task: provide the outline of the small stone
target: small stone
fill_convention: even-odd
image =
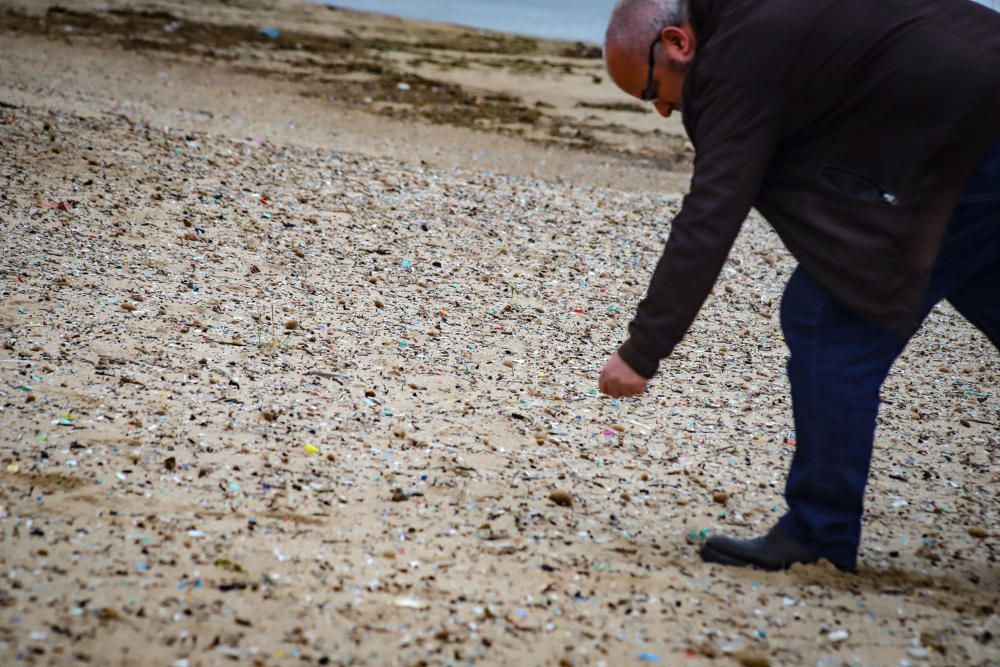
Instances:
[[[300,325],[298,320],[288,320],[284,326],[286,330],[294,330],[298,329]]]
[[[717,491],[713,493],[712,497],[715,502],[719,504],[725,504],[729,498],[729,494],[724,491]]]
[[[717,658],[720,653],[719,648],[709,641],[703,641],[690,650],[711,659]]]
[[[171,472],[175,470],[177,465],[175,457],[171,456],[164,460],[164,467],[166,470]]]
[[[831,632],[827,635],[827,639],[833,642],[839,642],[845,640],[849,637],[849,633],[845,630],[836,630]]]
[[[135,310],[135,305],[129,302],[124,302],[121,304],[121,308],[126,311],[131,312]]]
[[[502,363],[503,363],[503,365],[509,368],[513,368],[514,364],[513,360],[509,359],[504,359]]]
[[[374,302],[375,307],[381,309],[385,306],[384,302],[378,299],[377,298]]]
[[[970,536],[982,539],[989,537],[989,532],[983,528],[979,526],[973,526],[968,528],[968,533]]]
[[[412,609],[426,609],[430,605],[426,602],[418,599],[405,597],[401,597],[394,600],[393,604],[397,607]]]
[[[549,500],[558,505],[564,507],[572,507],[573,503],[572,497],[566,492],[557,490],[550,493]]]
[[[486,551],[495,555],[510,555],[527,549],[526,545],[522,543],[514,543],[507,541],[500,541],[498,542],[488,542],[483,545]]]
[[[943,636],[933,634],[926,632],[921,633],[919,640],[920,645],[931,649],[941,654],[947,653],[947,648],[942,637]]]
[[[625,425],[619,423],[611,424],[611,428],[616,431],[620,433],[625,431],[626,429]]]
[[[768,657],[756,654],[742,653],[734,656],[738,663],[743,667],[770,667],[770,661]]]

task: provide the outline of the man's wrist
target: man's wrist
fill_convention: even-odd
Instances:
[[[634,339],[628,338],[618,349],[618,354],[626,364],[630,367],[637,373],[649,381],[657,372],[659,360],[651,358],[643,354],[635,343]]]

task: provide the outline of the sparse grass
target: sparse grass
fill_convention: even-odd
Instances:
[[[275,352],[284,352],[287,348],[291,330],[286,330],[284,335],[280,335],[275,329],[275,315],[273,299],[270,303],[270,311],[269,326],[266,331],[258,325],[255,346],[260,350]]]

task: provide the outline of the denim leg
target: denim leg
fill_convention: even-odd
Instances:
[[[781,306],[781,324],[790,353],[788,367],[797,442],[784,493],[790,511],[779,521],[789,534],[844,569],[854,570],[860,537],[864,493],[869,471],[879,400],[879,390],[891,366],[908,341],[864,319],[844,307],[799,266],[787,284]]]
[[[1000,351],[1000,258],[976,274],[960,288],[949,294],[947,298],[956,310],[987,336],[994,346]]]
[[[846,310],[800,266],[789,280],[782,302],[781,323],[790,354],[788,365],[797,442],[784,493],[789,509],[779,522],[788,533],[844,569],[854,569],[860,537],[864,494],[872,452],[881,386],[891,366],[908,341]],[[987,155],[966,188],[950,220],[932,276],[923,316],[944,297],[1000,349],[1000,146],[994,147]]]
[[[1000,348],[1000,144],[990,151],[967,186],[953,215],[938,258],[930,291],[930,299],[946,299],[967,319],[985,334],[995,347]]]

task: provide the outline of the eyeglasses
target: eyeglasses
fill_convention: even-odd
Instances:
[[[658,35],[650,45],[648,59],[648,74],[646,86],[641,95],[641,100],[645,102],[654,102],[657,98],[656,83],[654,79],[655,51],[656,46],[660,43],[660,35]]]

